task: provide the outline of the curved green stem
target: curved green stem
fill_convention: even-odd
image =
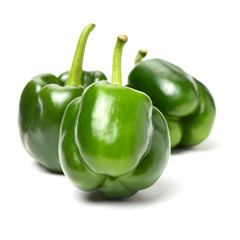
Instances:
[[[82,67],[84,54],[87,41],[89,35],[92,30],[94,29],[95,25],[96,24],[88,24],[83,30],[80,36],[72,64],[71,69],[69,73],[69,77],[65,85],[82,86]]]
[[[147,50],[146,49],[143,49],[139,50],[135,58],[135,60],[134,64],[136,65],[137,63],[141,62],[141,61],[147,54]]]
[[[113,57],[112,68],[112,78],[111,83],[115,85],[122,85],[121,70],[121,64],[122,52],[124,44],[126,43],[128,39],[126,35],[122,35],[118,36],[114,51]]]

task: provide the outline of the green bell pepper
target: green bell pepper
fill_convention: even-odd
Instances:
[[[142,62],[141,61],[147,54],[147,50],[140,50],[135,59],[135,63],[136,65],[130,73],[128,78],[128,82],[127,86],[145,92],[153,100],[153,105],[161,111],[167,121],[170,133],[171,145],[172,148],[178,145],[180,146],[189,147],[198,144],[208,137],[211,131],[215,119],[216,111],[215,104],[212,96],[208,89],[203,84],[180,68],[162,59],[152,59]]]
[[[85,48],[88,37],[90,33],[94,28],[95,24],[89,24],[81,33],[70,72],[71,73],[65,73],[58,77],[51,74],[42,74],[35,77],[26,85],[21,95],[19,110],[19,126],[21,139],[24,146],[28,153],[41,164],[52,171],[62,172],[59,162],[58,151],[59,132],[61,120],[65,109],[68,103],[82,94],[85,87],[92,83],[106,78],[104,74],[98,71],[92,72],[87,72],[82,70],[82,66]]]
[[[170,152],[170,142],[167,124],[163,116],[160,111],[153,107],[150,98],[145,94],[122,85],[121,74],[121,60],[122,50],[127,38],[125,35],[120,35],[117,39],[113,57],[112,76],[112,84],[104,82],[94,83],[85,90],[82,96],[75,99],[67,106],[61,123],[59,143],[59,155],[62,168],[65,174],[76,187],[85,191],[92,191],[98,189],[108,199],[128,197],[134,194],[139,190],[151,186],[161,175],[167,163]]]

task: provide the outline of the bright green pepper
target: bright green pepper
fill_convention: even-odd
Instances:
[[[152,59],[142,62],[141,59],[147,55],[146,50],[140,50],[135,59],[135,63],[136,65],[130,73],[128,79],[128,86],[146,93],[152,99],[153,103],[164,115],[167,121],[170,133],[171,147],[174,147],[178,145],[188,147],[198,144],[208,137],[211,131],[215,119],[216,111],[215,104],[212,96],[208,89],[204,85],[180,68],[162,59]]]
[[[59,149],[60,163],[65,174],[77,188],[86,191],[91,191],[97,189],[107,198],[119,198],[128,197],[134,194],[139,190],[151,186],[161,175],[167,163],[170,152],[170,145],[169,134],[166,121],[161,113],[153,106],[149,97],[145,94],[127,87],[122,86],[121,75],[121,58],[123,46],[127,40],[126,35],[118,36],[113,57],[112,84],[102,82],[94,83],[86,89],[81,97],[77,98],[68,105],[63,117],[60,130]]]
[[[65,73],[58,77],[51,74],[42,74],[35,77],[27,84],[22,93],[20,101],[19,112],[19,126],[21,139],[24,146],[28,153],[41,164],[52,171],[62,172],[59,162],[58,151],[59,130],[62,117],[67,104],[74,99],[82,94],[85,87],[92,83],[106,78],[104,74],[98,71],[92,72],[87,72],[82,70],[82,66],[85,48],[88,37],[90,33],[94,28],[95,24],[89,24],[81,33],[70,72]]]

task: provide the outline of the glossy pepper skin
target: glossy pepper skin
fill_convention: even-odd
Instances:
[[[112,84],[102,82],[94,83],[86,89],[81,97],[77,98],[68,105],[63,117],[60,130],[59,150],[60,162],[65,174],[77,188],[86,191],[90,191],[98,189],[108,199],[128,197],[134,194],[139,190],[149,187],[160,177],[167,163],[170,152],[170,145],[169,134],[166,122],[161,113],[153,106],[149,97],[145,94],[127,87],[121,86],[121,73],[120,63],[122,47],[127,40],[127,36],[119,36],[114,53]]]
[[[130,73],[128,79],[128,86],[135,89],[145,92],[153,101],[153,105],[161,111],[167,121],[170,133],[171,145],[172,148],[178,145],[181,146],[188,147],[196,145],[206,139],[210,133],[215,119],[216,111],[215,104],[212,96],[208,89],[199,81],[175,65],[161,59],[151,59],[146,61],[140,62],[142,56],[138,57],[141,52],[139,52],[136,65]]]
[[[58,145],[60,124],[66,107],[71,101],[77,97],[81,96],[86,86],[93,82],[98,81],[100,77],[105,79],[104,74],[98,71],[89,73],[81,69],[85,47],[88,36],[95,26],[93,24],[89,24],[83,31],[80,37],[71,70],[74,76],[70,79],[64,75],[57,77],[51,74],[42,74],[35,77],[26,85],[21,95],[19,109],[19,126],[21,139],[24,146],[28,153],[41,164],[50,170],[57,172],[62,172],[58,155]]]

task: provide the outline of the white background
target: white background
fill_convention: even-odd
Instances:
[[[240,133],[239,95],[240,89],[240,37],[239,33],[240,11],[237,0],[206,0],[196,1],[192,0],[140,1],[107,1],[103,0],[65,1],[11,1],[0,1],[0,22],[1,26],[0,49],[1,82],[0,93],[0,144],[1,148],[0,199],[0,239],[156,239],[172,240],[179,239],[190,240],[207,239],[240,239],[240,199],[239,195],[240,171],[239,137]],[[63,175],[52,174],[41,167],[26,153],[20,141],[17,120],[19,98],[22,90],[28,81],[37,74],[48,72],[57,75],[70,68],[78,38],[83,28],[92,21],[96,26],[89,38],[85,54],[84,70],[103,70],[110,80],[112,55],[117,35],[128,34],[129,40],[124,49],[122,62],[123,80],[125,84],[129,72],[133,66],[134,57],[139,49],[146,48],[149,52],[147,58],[159,57],[174,63],[193,75],[205,84],[213,94],[217,109],[216,121],[212,132],[208,139],[201,144],[186,151],[173,151],[166,169],[159,181],[151,187],[124,201],[106,201],[97,194],[91,194],[75,189]]]

